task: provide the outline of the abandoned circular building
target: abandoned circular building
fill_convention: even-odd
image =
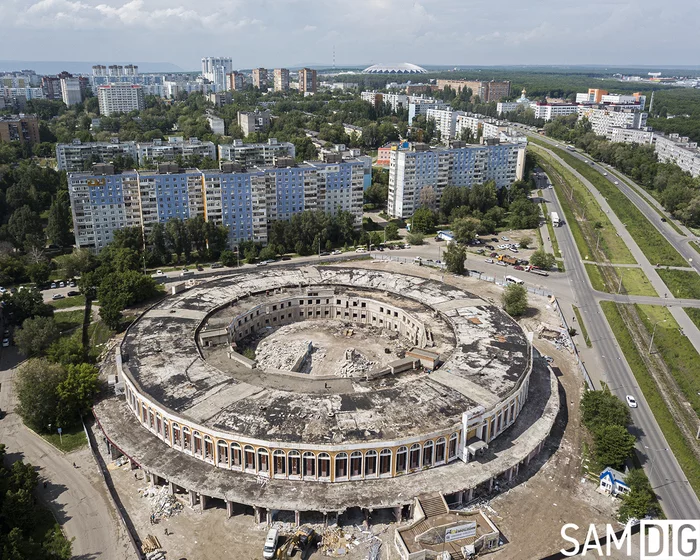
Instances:
[[[470,498],[478,485],[492,485],[498,476],[511,477],[541,449],[558,409],[556,382],[547,367],[533,358],[532,345],[518,324],[497,307],[468,292],[436,279],[349,266],[274,267],[217,278],[166,298],[149,309],[129,328],[116,354],[118,396],[97,403],[94,413],[114,454],[122,453],[150,474],[152,481],[170,483],[172,491],[189,491],[192,505],[214,499],[225,500],[231,513],[236,503],[254,507],[257,516],[262,510],[341,512],[351,507],[399,509],[421,493],[437,492],[459,501]]]

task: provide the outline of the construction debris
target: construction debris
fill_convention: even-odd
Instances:
[[[157,551],[162,548],[159,541],[157,537],[149,534],[142,543],[142,549],[145,554],[152,553]],[[164,551],[162,558],[166,557]],[[147,556],[148,559],[153,557]]]
[[[326,528],[321,535],[321,541],[318,547],[319,551],[326,556],[335,558],[344,556],[350,552],[366,544],[369,544],[368,560],[378,560],[382,542],[371,530],[367,530],[355,525],[353,530],[347,527],[341,528],[335,525]]]
[[[148,499],[151,507],[151,517],[152,521],[157,521],[161,519],[168,518],[180,512],[183,506],[170,492],[168,486],[150,486],[139,490],[140,495]]]

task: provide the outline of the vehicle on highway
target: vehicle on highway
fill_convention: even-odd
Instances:
[[[495,261],[491,258],[486,258],[484,262],[489,264],[493,264],[494,262]]]
[[[4,338],[2,341],[2,346],[5,347],[9,347],[10,345],[10,343],[9,338]]]
[[[636,399],[631,395],[626,395],[626,399],[627,403],[630,408],[637,408],[638,406]]]
[[[519,265],[515,265],[514,268],[515,270],[524,271],[524,270],[523,266]]]
[[[187,272],[190,270],[187,267],[183,267],[182,272]]]
[[[55,294],[52,296],[52,300],[58,300],[63,299],[66,297],[62,294],[58,293],[59,294]]]
[[[256,266],[263,266],[267,265],[267,261],[261,261],[257,263],[256,262]]]
[[[608,173],[606,172],[603,173],[604,176],[608,176]]]
[[[80,292],[76,290],[70,290],[72,291],[68,291],[67,294],[68,297],[76,296],[80,295]]]
[[[614,181],[615,186],[616,185],[619,185],[619,182],[618,181]]]
[[[365,253],[366,251],[363,247],[359,247],[354,251],[357,253]]]
[[[332,255],[337,255],[342,254],[342,251],[337,249],[331,252]]]
[[[160,276],[164,275],[163,271],[159,269],[159,270],[156,271],[156,273],[159,277]]]
[[[663,222],[667,222],[667,219],[665,217],[661,217],[661,221]]]
[[[195,272],[187,270],[183,270],[180,274],[181,277],[186,277],[193,276]]]
[[[496,261],[495,264],[500,266],[507,267],[507,264],[501,261]]]
[[[211,268],[214,269],[222,268],[225,266],[221,263],[217,263],[219,262],[211,264]]]
[[[404,244],[403,248],[406,249],[410,249],[411,247],[411,245],[409,244]]]
[[[329,252],[325,252],[325,251],[320,253],[320,256],[329,256],[330,254]]]

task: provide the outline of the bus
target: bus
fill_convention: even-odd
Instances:
[[[524,285],[524,281],[516,277],[508,275],[505,275],[505,280],[507,284],[515,284]]]

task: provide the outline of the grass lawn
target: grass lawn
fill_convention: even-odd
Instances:
[[[684,308],[685,311],[689,317],[695,324],[700,330],[700,308]]]
[[[578,326],[586,344],[589,348],[593,346],[591,342],[581,315],[579,308],[576,306],[572,306],[577,320]]]
[[[678,298],[691,299],[700,299],[700,275],[693,271],[689,271],[666,269],[658,269],[657,272],[673,295]]]
[[[538,160],[551,179],[564,212],[566,223],[563,227],[570,227],[580,252],[584,260],[597,260],[594,255],[597,243],[599,249],[612,263],[631,264],[637,263],[623,240],[618,236],[607,215],[600,207],[589,190],[572,173],[544,151],[534,148],[533,150],[538,156]],[[599,223],[602,227],[597,230],[592,229],[595,223]],[[574,208],[579,209],[575,214]],[[598,235],[601,236],[598,244]]]
[[[69,311],[55,312],[53,317],[61,332],[67,331],[82,325],[83,318],[84,314],[83,310],[75,310]]]
[[[674,421],[657,389],[656,384],[647,369],[618,310],[617,306],[614,302],[602,301],[601,305],[610,326],[627,361],[635,376],[637,382],[664,435],[689,482],[696,493],[700,492],[700,466],[689,444]]]
[[[87,444],[87,440],[82,426],[69,429],[64,429],[60,437],[58,433],[46,434],[39,434],[46,440],[62,451],[67,453],[75,450]]]
[[[625,225],[628,231],[650,262],[654,264],[658,263],[675,266],[686,266],[684,259],[631,201],[612,183],[589,165],[576,158],[564,150],[556,148],[550,149],[589,181],[606,199],[612,210]]]
[[[600,291],[605,292],[607,291],[605,287],[604,281],[599,267],[597,265],[589,263],[584,264],[584,265],[592,284],[593,289]]]
[[[658,296],[656,291],[647,278],[642,269],[639,268],[615,267],[616,273],[622,277],[622,288],[620,293],[626,293],[630,295],[651,296]]]
[[[97,349],[97,354],[101,350],[98,348],[105,344],[116,332],[110,329],[100,320],[91,324],[88,329],[90,344],[91,349]]]
[[[85,303],[85,298],[83,294],[76,296],[67,297],[63,299],[55,300],[51,300],[47,303],[57,309],[65,309],[65,308],[81,306],[84,307]]]
[[[694,241],[692,241],[691,240],[690,245],[694,250],[700,254],[700,244]]]

